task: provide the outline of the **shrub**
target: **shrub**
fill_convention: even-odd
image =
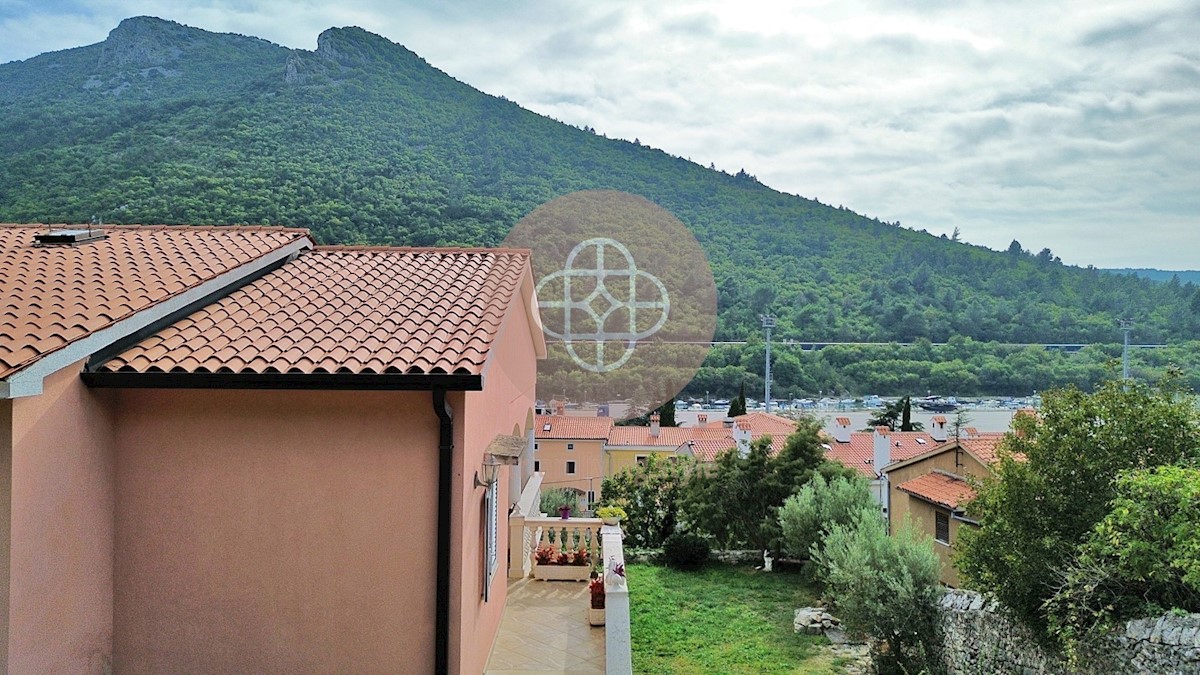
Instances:
[[[968,508],[981,527],[960,529],[956,561],[970,585],[992,593],[1028,626],[1047,636],[1046,603],[1061,583],[1062,572],[1072,565],[1096,524],[1108,515],[1118,476],[1125,471],[1172,464],[1187,464],[1200,448],[1200,427],[1190,397],[1178,397],[1170,380],[1157,388],[1132,382],[1111,382],[1092,395],[1073,389],[1045,393],[1039,416],[1022,415],[1013,419],[1015,433],[1007,436],[1002,445],[1001,459],[993,476],[984,480],[978,496]]]
[[[574,516],[578,514],[578,494],[573,490],[566,488],[556,488],[542,491],[540,498],[539,507],[542,512],[551,516],[555,516],[559,514],[559,508],[565,505],[570,507],[570,515]]]
[[[669,461],[651,453],[644,465],[631,467],[604,479],[602,486],[602,505],[607,506],[623,506],[628,513],[628,518],[622,522],[625,545],[635,547],[658,547],[676,528],[679,516],[679,504],[691,465],[683,460]]]
[[[1080,649],[1104,630],[1128,619],[1155,615],[1171,610],[1200,611],[1200,469],[1169,466],[1123,473],[1116,481],[1116,496],[1106,517],[1093,528],[1074,563],[1065,571],[1063,583],[1046,605],[1051,631],[1062,639],[1074,657],[1080,657]]]
[[[860,477],[835,477],[828,481],[818,473],[796,493],[785,501],[779,512],[779,520],[782,533],[783,551],[793,558],[805,558],[818,552],[824,548],[824,539],[834,525],[849,526],[861,511],[877,508],[867,483]]]
[[[816,557],[827,593],[847,629],[874,638],[873,656],[880,673],[912,673],[938,669],[936,618],[937,586],[940,564],[930,542],[916,533],[907,521],[890,537],[877,507],[859,511],[850,525],[838,524],[831,527],[822,552]]]
[[[667,537],[663,544],[663,561],[666,565],[681,569],[694,569],[703,565],[708,559],[711,549],[708,540],[698,534],[691,532],[676,532]]]
[[[755,439],[745,457],[734,451],[721,453],[714,464],[696,472],[689,483],[684,504],[688,526],[712,537],[719,547],[779,550],[781,545],[778,511],[786,499],[817,474],[845,475],[850,471],[843,466],[825,461],[820,423],[811,418],[802,418],[778,455],[773,455],[770,436]]]

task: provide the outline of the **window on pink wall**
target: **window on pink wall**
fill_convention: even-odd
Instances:
[[[576,461],[566,461],[566,474],[570,475],[574,475],[576,472]]]

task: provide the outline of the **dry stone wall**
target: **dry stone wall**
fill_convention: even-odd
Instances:
[[[995,603],[972,591],[950,590],[940,600],[938,619],[943,638],[943,661],[952,675],[977,675],[999,673],[1070,675],[1077,673],[1121,673],[1200,674],[1200,614],[1170,615],[1127,622],[1124,632],[1112,636],[1095,652],[1087,669],[1071,670],[1063,659],[1040,648],[1027,630],[1013,622]]]

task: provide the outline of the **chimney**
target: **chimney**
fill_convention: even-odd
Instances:
[[[650,416],[650,437],[657,438],[660,434],[660,416],[657,412]]]
[[[941,443],[947,441],[946,417],[939,415],[933,417],[931,421],[930,436],[936,442]]]
[[[973,427],[965,427],[963,436],[966,438],[977,438],[980,434],[977,428]]]
[[[839,417],[835,419],[834,433],[833,435],[836,442],[841,443],[849,443],[851,440],[850,419],[846,417]]]
[[[735,425],[733,434],[737,451],[740,457],[747,457],[750,451],[751,437],[750,425],[748,421],[744,420],[738,420]]]
[[[876,474],[882,474],[882,469],[886,466],[891,463],[891,450],[890,437],[891,431],[885,426],[880,426],[875,429],[873,436],[873,467]]]
[[[697,415],[697,425],[706,425],[708,420],[707,414],[702,413]]]
[[[565,402],[563,401],[556,400],[552,402],[553,410],[553,414],[556,415],[561,416],[565,415]]]

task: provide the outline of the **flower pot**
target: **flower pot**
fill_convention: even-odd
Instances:
[[[587,581],[590,574],[590,566],[568,565],[553,565],[539,564],[534,566],[532,571],[534,579],[549,580],[580,581]]]
[[[621,518],[615,517],[608,517],[600,519],[604,525],[614,526],[619,524]]]
[[[560,507],[559,511],[560,513],[561,519],[565,520],[569,519],[570,513],[570,507]]]
[[[588,608],[588,621],[591,626],[605,626],[605,609],[598,609]]]

